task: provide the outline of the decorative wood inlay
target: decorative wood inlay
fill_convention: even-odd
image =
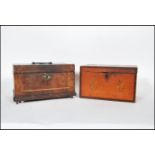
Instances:
[[[37,90],[39,89],[35,90],[23,90],[23,92],[32,92],[45,91],[49,91],[56,90],[69,89],[71,87],[60,87],[62,88],[58,88],[46,89],[41,89]]]

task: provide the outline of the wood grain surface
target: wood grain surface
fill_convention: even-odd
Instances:
[[[75,75],[74,68],[75,68],[73,64],[69,65],[55,65],[51,64],[53,65],[27,65],[21,66],[23,65],[18,65],[14,66],[14,101],[18,102],[22,101],[43,99],[50,98],[54,98],[71,97],[75,95]]]
[[[80,97],[93,98],[103,99],[112,100],[124,101],[135,102],[136,84],[137,67],[130,68],[124,67],[107,67],[102,66],[102,67],[85,66],[81,66],[80,73]]]

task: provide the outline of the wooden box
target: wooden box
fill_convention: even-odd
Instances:
[[[73,97],[75,94],[75,71],[74,73],[75,68],[74,64],[62,64],[42,63],[31,63],[33,64],[21,65],[15,65],[13,66],[14,70],[14,101],[17,103],[23,101],[38,100],[45,99],[58,98],[69,97]]]
[[[137,71],[137,67],[135,66],[91,66],[87,65],[89,66],[81,66],[80,69],[80,97],[91,98],[101,99],[114,100],[122,101],[135,102],[136,94],[136,83]]]

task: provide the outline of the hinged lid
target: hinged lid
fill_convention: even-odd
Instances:
[[[72,72],[76,69],[75,68],[74,64],[50,64],[52,63],[48,64],[50,63],[46,64],[40,64],[36,63],[38,64],[34,64],[20,65],[16,65],[12,66],[14,67],[14,73],[37,73],[54,72],[52,73],[61,72]]]
[[[118,73],[116,72],[123,73],[137,73],[137,66],[115,66],[101,65],[100,66],[96,65],[85,65],[87,66],[82,66],[80,67],[82,71],[89,72],[97,72],[95,73],[104,72],[111,72]]]

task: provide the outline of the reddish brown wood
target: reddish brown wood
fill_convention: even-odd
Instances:
[[[135,102],[136,92],[136,81],[137,71],[137,67],[133,67],[127,66],[128,67],[114,66],[81,66],[80,71],[80,97],[93,98],[102,99],[113,100],[124,101]]]
[[[32,65],[14,65],[14,101],[19,102],[23,101],[36,100],[54,98],[71,97],[75,95],[75,75],[74,68],[75,68],[73,64],[34,64]]]

